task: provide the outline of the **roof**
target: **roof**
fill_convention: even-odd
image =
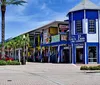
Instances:
[[[69,21],[54,21],[52,22],[47,24],[43,26],[32,30],[21,34],[15,37],[14,38],[16,38],[17,37],[28,33],[28,34],[33,36],[35,32],[40,32],[44,29],[46,29],[52,26],[57,27],[59,23],[60,24],[69,24]],[[12,38],[12,39],[13,39],[13,38]]]
[[[81,0],[83,1],[69,11],[70,12],[81,10],[85,9],[96,10],[100,10],[100,7],[95,4],[89,0]]]

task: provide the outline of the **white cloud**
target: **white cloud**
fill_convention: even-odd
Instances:
[[[17,29],[18,32],[14,33],[12,33],[6,34],[6,38],[8,38],[8,36],[11,37],[13,37],[23,33],[37,28],[49,23],[53,21],[58,21],[56,20],[61,21],[62,21],[67,19],[65,11],[64,13],[62,12],[63,13],[56,12],[48,7],[46,3],[41,4],[40,6],[39,1],[40,0],[27,0],[28,3],[23,6],[15,6],[13,7],[12,5],[13,12],[12,12],[8,15],[6,17],[6,22],[11,22],[9,23],[13,22],[20,23],[23,25],[19,26],[19,29],[15,26],[11,24],[11,25],[10,27],[16,29]],[[38,7],[41,11],[42,9],[42,14],[40,13],[36,13],[29,15],[24,15],[23,13],[27,8],[31,3],[32,5]],[[53,3],[52,0],[50,0],[51,2],[49,3]],[[30,10],[32,9],[27,9]],[[42,18],[41,20],[39,19]],[[24,30],[19,30],[22,29]],[[9,29],[11,28],[7,28]],[[8,11],[9,13],[9,10]]]

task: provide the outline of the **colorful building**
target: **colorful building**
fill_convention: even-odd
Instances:
[[[56,21],[54,22],[53,22],[38,29],[39,30],[34,31],[35,35],[34,36],[34,43],[35,41],[34,45],[34,49],[35,57],[34,61],[47,62],[52,62],[50,63],[55,62],[55,63],[60,62],[65,62],[65,59],[67,63],[67,57],[66,55],[64,60],[62,56],[63,49],[67,49],[63,47],[65,47],[69,48],[70,41],[69,40],[69,23],[67,20],[66,22],[62,21]],[[38,33],[38,35],[40,38],[37,37],[36,33]],[[37,43],[39,42],[39,43],[37,46],[36,43]],[[68,59],[68,62],[71,62],[71,60],[69,61]],[[39,49],[37,48],[38,46],[39,48]],[[38,59],[36,57],[37,55]],[[68,55],[69,57],[69,54]]]
[[[100,49],[99,51],[100,45],[100,36],[99,38],[100,34],[100,7],[96,6],[95,4],[88,0],[83,0],[82,2],[69,11],[68,16],[69,16],[70,30],[70,34],[72,49],[72,63],[76,64],[77,63],[82,63],[86,64],[91,63],[100,63]]]
[[[67,17],[69,17],[69,20],[61,21],[55,21],[51,23],[34,30],[28,32],[23,34],[29,34],[30,42],[31,49],[32,49],[30,54],[33,55],[32,60],[36,62],[43,62],[60,63],[74,63],[72,64],[81,63],[87,64],[92,63],[100,63],[100,26],[100,7],[96,6],[95,4],[88,0],[83,0],[83,1],[73,8],[68,12]],[[29,47],[28,49],[30,49]]]

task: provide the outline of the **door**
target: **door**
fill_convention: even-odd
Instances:
[[[83,46],[77,46],[76,49],[76,63],[83,63]]]
[[[88,49],[88,61],[91,63],[97,62],[97,51],[98,53],[97,48],[96,46],[89,46]]]
[[[70,63],[70,58],[69,53],[69,49],[64,49],[63,52],[64,53],[63,56],[63,63]]]

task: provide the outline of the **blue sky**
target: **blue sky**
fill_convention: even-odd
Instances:
[[[11,6],[13,5],[7,6],[6,17],[6,35],[5,33],[6,39],[12,37],[16,36],[23,33],[42,26],[53,21],[57,20],[61,21],[62,20],[66,20],[67,18],[66,16],[67,12],[81,1],[83,0],[26,0],[28,3],[23,6]],[[91,0],[91,1],[100,6],[100,0]],[[1,39],[1,35],[0,36],[0,41]],[[1,24],[1,20],[0,22]],[[1,30],[0,33],[1,34]]]

